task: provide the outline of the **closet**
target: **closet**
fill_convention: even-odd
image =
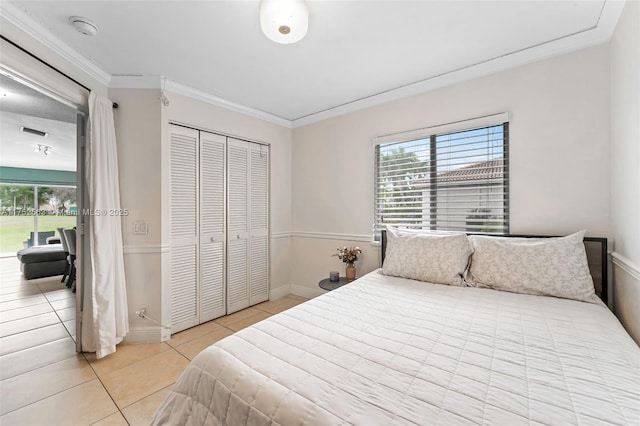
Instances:
[[[171,310],[172,334],[182,330],[267,300],[269,287],[269,192],[269,146],[241,140],[177,125],[170,125],[171,208]]]

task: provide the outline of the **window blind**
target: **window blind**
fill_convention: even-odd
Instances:
[[[509,176],[508,145],[509,123],[505,123],[471,128],[459,131],[427,135],[407,141],[398,134],[398,140],[376,144],[375,167],[375,208],[374,236],[377,240],[381,231],[388,225],[405,228],[458,231],[478,233],[506,234],[509,230],[509,193],[508,186]],[[387,141],[393,137],[385,136]]]

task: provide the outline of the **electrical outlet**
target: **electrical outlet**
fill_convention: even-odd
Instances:
[[[141,318],[145,318],[147,314],[148,311],[146,306],[143,306],[136,310],[136,315]]]

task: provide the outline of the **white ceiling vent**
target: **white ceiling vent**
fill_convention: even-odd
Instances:
[[[77,31],[85,35],[92,36],[96,35],[99,28],[97,24],[86,18],[78,16],[70,16],[69,21]]]

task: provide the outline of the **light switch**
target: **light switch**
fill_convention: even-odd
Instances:
[[[136,235],[147,235],[148,233],[148,226],[147,221],[143,220],[141,221],[135,221],[133,224],[133,234]]]

